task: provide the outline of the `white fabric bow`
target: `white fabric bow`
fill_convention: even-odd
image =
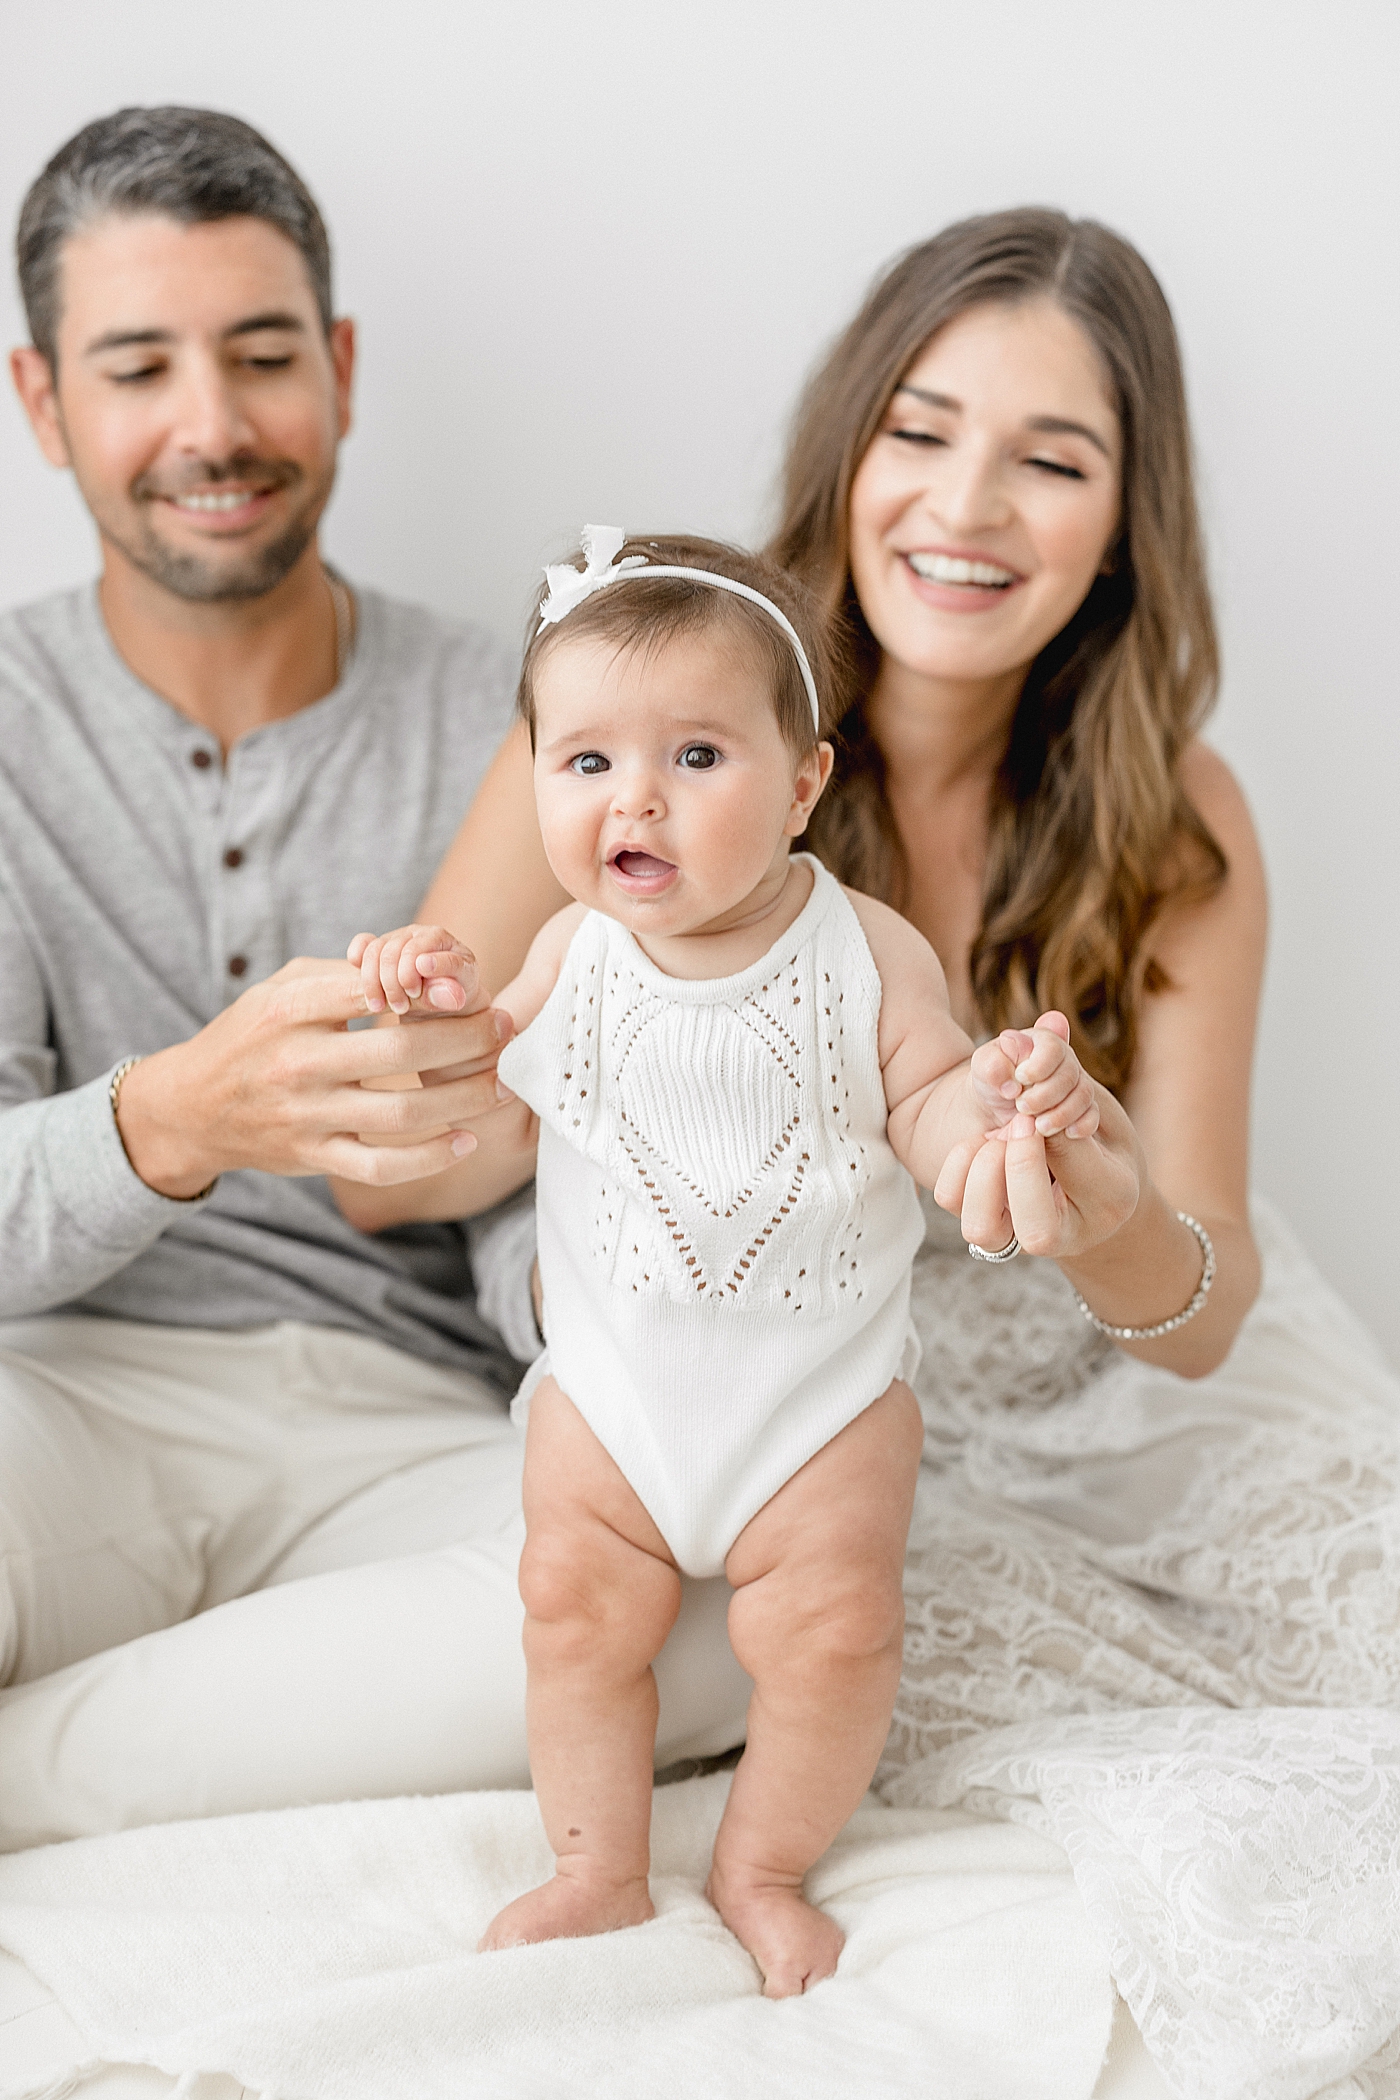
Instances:
[[[615,562],[627,536],[624,528],[589,524],[583,528],[582,543],[586,565],[582,571],[569,564],[549,565],[545,570],[548,592],[540,611],[541,626],[556,624],[588,597],[622,574],[648,566],[645,556],[637,554]]]

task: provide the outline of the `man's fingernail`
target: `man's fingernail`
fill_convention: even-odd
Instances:
[[[456,1132],[451,1139],[450,1150],[455,1157],[462,1157],[474,1150],[476,1146],[476,1139],[470,1132]]]
[[[513,1031],[513,1019],[504,1009],[497,1009],[494,1015],[495,1030],[498,1038],[503,1043],[511,1038]]]
[[[498,1101],[503,1102],[513,1100],[515,1097],[512,1091],[498,1076],[496,1082],[496,1096]]]

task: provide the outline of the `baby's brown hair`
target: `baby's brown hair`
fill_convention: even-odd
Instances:
[[[706,570],[743,584],[769,598],[788,619],[803,644],[820,702],[820,728],[814,728],[811,704],[792,642],[767,611],[738,595],[689,578],[647,576],[643,568],[630,573],[627,580],[598,589],[557,622],[542,628],[539,617],[549,586],[542,586],[532,607],[517,695],[517,709],[535,741],[535,676],[543,659],[561,638],[612,641],[620,652],[638,646],[655,647],[681,635],[710,633],[730,638],[762,665],[778,726],[795,759],[802,759],[823,736],[829,736],[844,711],[849,670],[842,641],[813,591],[764,557],[711,539],[673,535],[627,539],[617,559],[640,554],[652,565]],[[566,557],[570,565],[583,569],[587,558],[580,547]]]

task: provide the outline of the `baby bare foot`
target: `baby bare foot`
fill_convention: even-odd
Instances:
[[[763,1995],[774,1999],[801,1994],[835,1972],[845,1936],[832,1919],[806,1901],[799,1888],[723,1872],[716,1866],[706,1886],[706,1895],[725,1923],[756,1961],[764,1978]]]
[[[555,1874],[551,1880],[507,1905],[494,1919],[478,1944],[478,1951],[491,1951],[566,1937],[590,1936],[647,1922],[655,1915],[646,1879],[604,1883]]]

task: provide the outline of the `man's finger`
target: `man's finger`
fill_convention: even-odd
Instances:
[[[327,1039],[318,1055],[324,1055],[326,1077],[342,1081],[370,1080],[418,1073],[427,1074],[444,1067],[460,1066],[482,1069],[493,1068],[503,1043],[510,1036],[510,1017],[489,1008],[470,1015],[417,1017],[412,1026],[366,1029]]]
[[[364,1089],[336,1097],[337,1118],[343,1117],[351,1130],[372,1139],[373,1135],[414,1137],[446,1127],[457,1128],[476,1122],[498,1110],[502,1104],[494,1072],[489,1072],[431,1089],[416,1088],[387,1091]]]
[[[261,984],[243,995],[246,999],[260,996],[271,1003],[275,1015],[291,1026],[338,1025],[367,1013],[360,971],[349,963],[331,959],[305,957],[293,959]]]
[[[461,1155],[453,1150],[453,1133],[448,1133],[432,1140],[410,1146],[386,1147],[363,1142],[347,1133],[327,1139],[318,1150],[317,1171],[373,1186],[389,1186],[434,1175],[457,1163]]]

